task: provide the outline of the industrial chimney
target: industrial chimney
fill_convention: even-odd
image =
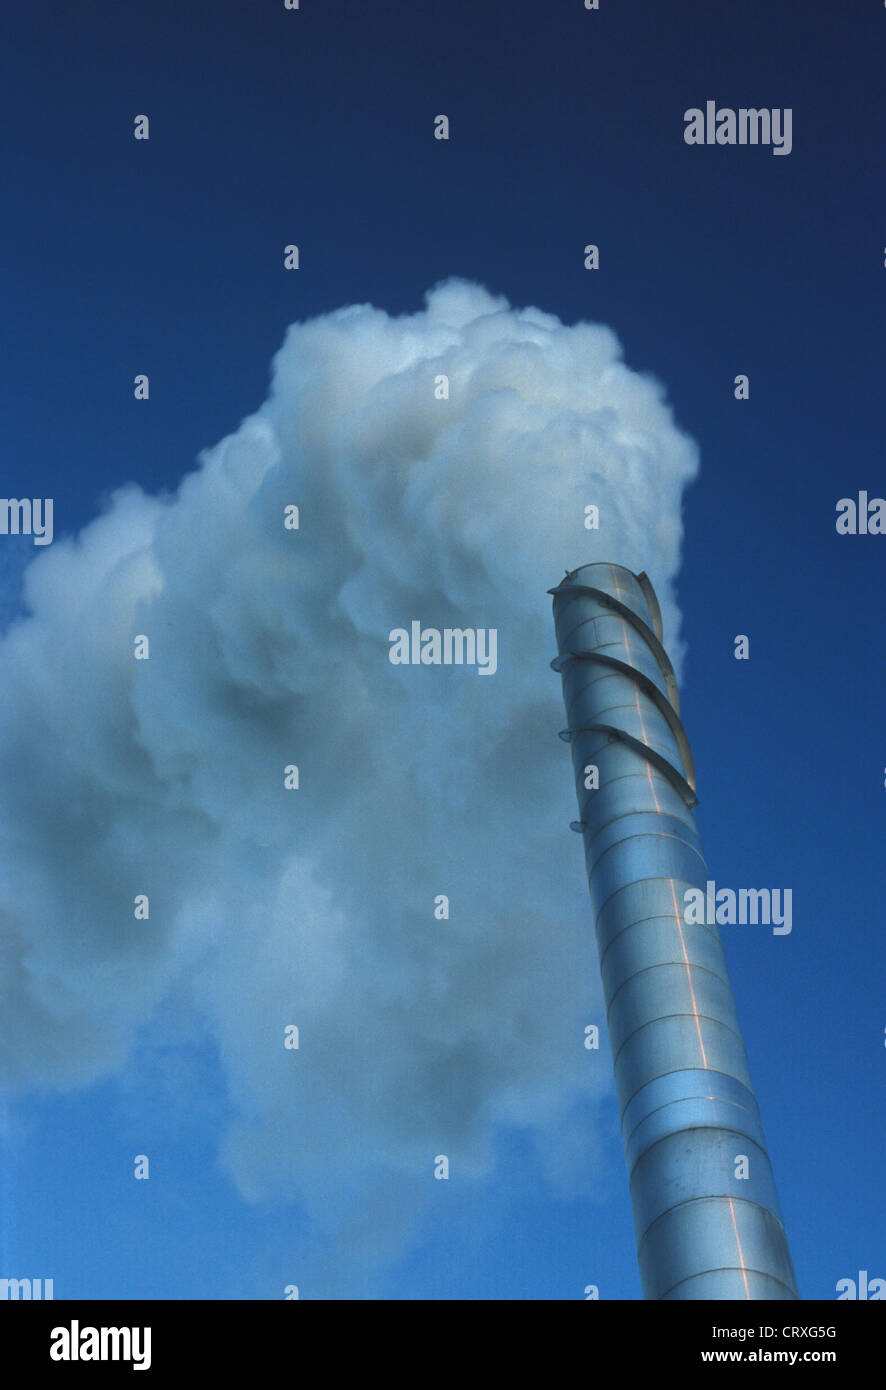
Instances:
[[[691,751],[679,717],[679,698],[673,669],[663,647],[659,606],[649,578],[610,563],[582,566],[551,591],[559,655],[552,664],[562,677],[568,727],[561,735],[572,747],[583,836],[632,1199],[640,1269],[645,1299],[698,1300],[790,1300],[799,1297],[717,926],[685,923],[684,892],[706,886],[707,873],[692,809],[697,802]]]

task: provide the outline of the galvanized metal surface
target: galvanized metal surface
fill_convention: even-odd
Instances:
[[[686,924],[683,909],[686,888],[704,888],[708,876],[692,809],[696,802],[691,751],[680,721],[676,680],[663,646],[658,603],[648,578],[612,564],[592,564],[573,571],[553,592],[558,655],[552,665],[561,674],[568,726],[562,735],[572,747],[589,885],[593,904],[644,1294],[647,1299],[797,1299],[795,1279],[717,925]],[[585,790],[585,767],[599,769],[599,790]],[[746,1157],[748,1177],[738,1177],[740,1155]]]

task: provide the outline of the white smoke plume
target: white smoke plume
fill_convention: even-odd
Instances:
[[[81,1086],[123,1068],[141,1026],[184,997],[218,1047],[234,1117],[218,1149],[245,1197],[323,1194],[360,1185],[359,1171],[430,1175],[437,1153],[462,1172],[483,1173],[497,1123],[545,1129],[610,1078],[581,1045],[585,1022],[603,1022],[580,841],[567,830],[576,809],[569,752],[556,736],[564,721],[548,590],[570,568],[597,558],[647,570],[659,591],[670,653],[678,655],[678,621],[669,586],[680,561],[682,491],[697,469],[695,445],[676,429],[659,384],[628,369],[610,329],[513,308],[475,284],[450,280],[429,294],[423,312],[398,318],[362,304],[290,327],[263,407],[205,455],[172,496],[152,497],[130,484],[77,536],[42,549],[24,573],[25,612],[1,639],[4,694],[0,722],[6,872],[2,884],[3,1071],[10,1089]],[[426,626],[498,629],[498,672],[481,680],[473,667],[391,665],[388,633],[415,618]],[[150,921],[133,920],[133,898],[150,895]],[[434,919],[435,895],[450,896],[450,920]],[[150,660],[133,659],[136,635],[150,637]],[[600,507],[599,533],[583,527],[588,503]],[[283,1048],[286,1024],[299,1026],[299,1051]],[[284,529],[284,508],[300,507],[300,530]],[[286,765],[299,765],[299,790],[284,789]],[[434,397],[438,375],[449,377],[450,399]]]

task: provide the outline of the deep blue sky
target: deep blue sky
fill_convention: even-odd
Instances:
[[[833,1298],[836,1281],[862,1269],[886,1277],[886,1221],[882,1199],[884,1074],[883,912],[886,737],[883,720],[885,537],[837,537],[834,503],[861,488],[884,496],[884,169],[886,8],[783,0],[603,0],[597,14],[575,1],[451,0],[444,6],[305,1],[297,14],[276,3],[49,4],[8,12],[2,78],[7,213],[2,230],[8,353],[3,376],[4,494],[54,496],[57,536],[89,521],[106,491],[131,478],[151,490],[174,485],[198,455],[260,404],[287,323],[355,301],[411,312],[434,281],[456,273],[563,318],[605,321],[620,335],[628,363],[664,381],[680,424],[701,444],[702,474],[688,495],[680,599],[688,648],[682,707],[699,774],[699,821],[712,874],[723,884],[793,887],[792,936],[723,933],[803,1298]],[[119,1167],[145,1123],[127,1125],[111,1085],[85,1095],[35,1100],[9,1159],[0,1274],[55,1272],[58,1293],[99,1296],[276,1297],[290,1279],[288,1212],[244,1207],[213,1165],[222,1100],[163,1140],[180,1158],[174,1183],[135,1184]],[[372,1297],[575,1298],[593,1281],[605,1297],[639,1297],[629,1204],[612,1098],[598,1188],[585,1202],[540,1196],[517,1136],[500,1136],[506,1183],[481,1199],[447,1191],[451,1214],[432,1225],[408,1261],[366,1281]],[[710,98],[722,105],[793,108],[793,152],[685,146],[682,112]],[[194,1046],[181,1054],[212,1097],[220,1084],[211,1050]],[[151,374],[150,409],[132,401],[132,377]],[[292,240],[302,249],[299,274],[282,270],[281,247]],[[141,1103],[159,1132],[166,1112],[159,1092]],[[733,661],[734,634],[750,634],[751,661]],[[132,140],[132,117],[150,115],[151,141]],[[600,244],[601,270],[583,270],[585,243]],[[452,120],[448,144],[431,138],[438,111]],[[732,399],[735,373],[750,375],[750,401]],[[552,556],[552,581],[584,556]]]

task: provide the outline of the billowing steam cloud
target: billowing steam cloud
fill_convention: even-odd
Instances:
[[[563,718],[547,589],[577,563],[608,558],[649,572],[659,591],[671,652],[679,623],[668,588],[680,560],[682,490],[697,469],[694,445],[675,428],[658,384],[627,369],[607,327],[571,326],[535,309],[517,311],[476,285],[453,280],[432,291],[422,313],[396,319],[363,304],[292,327],[275,361],[270,398],[165,499],[128,485],[81,535],[41,550],[24,575],[27,612],[2,639],[3,920],[4,1070],[12,1088],[82,1085],[123,1066],[138,1029],[172,998],[188,997],[218,1046],[235,1118],[219,1148],[245,1196],[321,1191],[358,1150],[363,1170],[429,1173],[439,1152],[461,1171],[482,1172],[497,1122],[543,1129],[609,1078],[581,1046],[585,1022],[602,1022],[580,843],[566,828],[576,809],[567,749],[555,737]],[[416,619],[425,626],[498,629],[498,671],[482,680],[474,667],[392,665],[388,634]],[[150,920],[133,919],[135,895],[150,896]],[[599,506],[600,532],[585,530],[585,505]],[[134,660],[134,637],[149,637],[150,660]],[[299,1026],[299,1051],[283,1048],[286,1025]],[[298,765],[299,790],[284,788],[284,767]],[[438,894],[450,897],[449,920],[433,916]],[[288,505],[300,507],[300,529],[283,527]],[[438,376],[449,377],[449,400],[434,394]]]

